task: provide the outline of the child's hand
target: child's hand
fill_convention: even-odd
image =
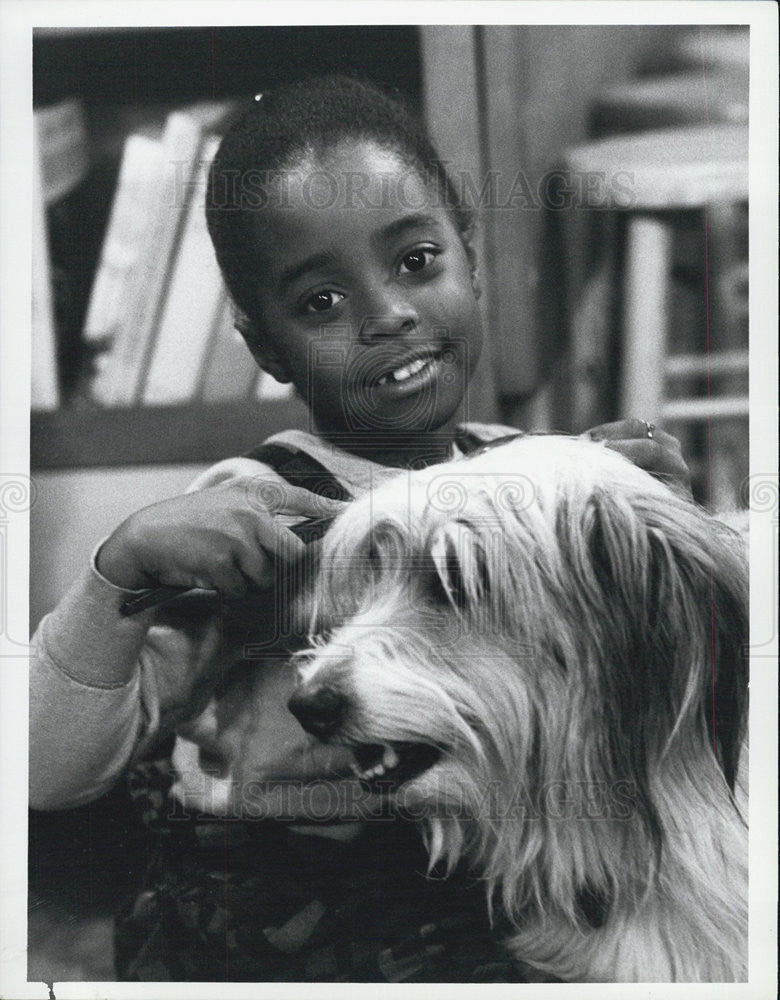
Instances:
[[[113,584],[129,589],[139,589],[162,584],[219,591],[229,597],[243,597],[248,588],[264,588],[274,584],[274,559],[293,560],[302,555],[303,543],[273,516],[280,513],[320,517],[339,512],[343,503],[316,496],[301,487],[272,483],[253,477],[241,477],[219,485],[173,498],[142,509],[124,521],[102,546],[97,559],[98,570]]]
[[[688,499],[692,499],[689,469],[682,455],[679,441],[673,436],[639,419],[626,419],[619,421],[600,425],[585,432],[583,436],[596,440],[605,440],[610,448],[618,451],[638,466],[664,481],[673,489]],[[652,438],[647,432],[651,428]]]

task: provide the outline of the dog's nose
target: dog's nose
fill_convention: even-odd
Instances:
[[[300,688],[293,693],[288,702],[288,708],[306,730],[321,739],[331,735],[338,727],[343,717],[346,704],[346,699],[342,694],[330,687],[323,686],[312,689],[304,687]]]

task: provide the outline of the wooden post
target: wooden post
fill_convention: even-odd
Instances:
[[[420,27],[424,112],[430,136],[439,155],[448,165],[448,169],[458,189],[468,177],[478,186],[485,171],[481,135],[480,102],[475,33],[475,27],[468,25],[430,25]],[[479,273],[482,290],[481,309],[484,318],[485,340],[481,360],[468,388],[464,417],[468,420],[493,421],[498,420],[498,405],[496,396],[495,357],[492,330],[491,288],[484,275],[486,254],[484,231],[480,226],[473,242],[480,265]]]

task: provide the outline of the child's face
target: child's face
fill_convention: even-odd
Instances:
[[[257,288],[264,342],[255,352],[262,366],[284,380],[292,381],[308,404],[319,430],[348,446],[363,434],[374,440],[383,432],[403,437],[445,429],[453,422],[481,350],[482,330],[472,269],[467,252],[449,213],[423,179],[396,156],[371,142],[341,144],[320,161],[308,160],[282,175],[283,188],[275,189],[270,204],[255,214],[251,223],[256,242]]]

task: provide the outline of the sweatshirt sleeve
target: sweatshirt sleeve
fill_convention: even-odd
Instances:
[[[72,587],[54,611],[43,619],[32,639],[30,689],[29,804],[34,809],[68,808],[95,799],[111,787],[132,755],[143,729],[139,659],[150,625],[151,611],[133,618],[122,618],[118,612],[119,603],[130,593],[116,588],[92,569]]]
[[[32,641],[30,703],[29,805],[37,810],[70,808],[94,800],[109,790],[131,764],[179,724],[203,710],[226,663],[219,620],[216,596],[194,591],[166,607],[129,617],[120,616],[119,605],[133,593],[114,586],[99,574],[93,565],[88,574],[74,585],[54,611],[43,619]]]

